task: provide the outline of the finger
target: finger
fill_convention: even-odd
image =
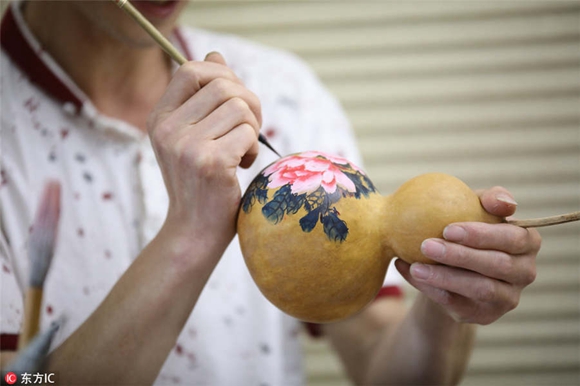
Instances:
[[[482,205],[488,213],[502,217],[510,216],[514,214],[518,205],[509,191],[503,187],[498,186],[485,190],[480,190],[476,191],[480,199]]]
[[[225,60],[224,57],[218,52],[215,51],[208,53],[205,58],[204,61],[211,62],[223,65],[227,65]]]
[[[261,127],[262,122],[261,107],[259,99],[252,92],[251,94],[253,97],[246,100],[256,115]],[[213,51],[207,54],[204,60],[206,61],[215,63],[227,66],[227,64],[224,57],[218,52]],[[239,83],[243,85],[243,81],[238,78]]]
[[[514,257],[502,251],[473,249],[459,244],[451,243],[438,239],[426,239],[421,246],[421,250],[425,256],[440,263],[450,266],[464,269],[475,272],[488,277],[504,281],[508,283],[522,285],[527,285],[534,281],[536,275],[535,264],[530,259],[523,256]]]
[[[258,142],[255,142],[245,155],[243,156],[239,166],[245,169],[249,168],[253,164],[257,157],[259,153],[259,146]]]
[[[259,126],[261,126],[261,106],[258,97],[248,89],[236,82],[223,78],[219,78],[213,80],[194,95],[172,113],[170,119],[172,123],[175,127],[191,124],[195,124],[208,116],[212,112],[227,101],[233,98],[239,98],[245,101],[255,116]]]
[[[260,126],[255,116],[247,104],[243,99],[235,97],[226,101],[203,120],[199,122],[196,130],[200,131],[205,139],[216,139],[226,134],[234,128],[245,123],[249,124],[253,129],[257,138],[259,132]],[[184,129],[189,131],[189,128]]]
[[[191,61],[184,64],[176,71],[169,84],[164,95],[162,96],[157,105],[156,110],[159,114],[164,114],[176,109],[203,87],[213,80],[219,78],[224,78],[237,83],[241,84],[241,82],[230,68],[221,64],[209,62]]]
[[[416,280],[411,274],[410,269],[411,265],[400,259],[395,260],[395,266],[401,275],[414,287],[418,290],[422,292],[428,297],[435,302],[442,305],[448,305],[451,301],[452,294],[445,290],[431,286],[424,282]]]
[[[250,167],[258,155],[259,147],[256,133],[254,129],[251,125],[244,123],[231,130],[225,135],[215,141],[220,149],[231,149],[231,154],[239,158],[233,162],[237,165],[246,168]]]
[[[465,223],[456,223],[448,225],[443,232],[443,236],[446,240],[454,242],[477,249],[496,250],[515,255],[528,253],[532,251],[539,250],[541,240],[536,230],[523,228],[508,224],[490,224],[478,222],[467,222]]]
[[[476,323],[485,325],[491,323],[506,312],[514,308],[519,301],[519,296],[517,292],[511,293],[509,297],[500,304],[495,304],[483,303],[476,300],[459,294],[430,284],[423,280],[415,279],[411,272],[411,265],[399,259],[395,263],[398,270],[405,279],[414,287],[420,291],[428,298],[439,305],[446,310],[448,314],[458,322],[471,323]]]
[[[478,303],[499,305],[503,308],[512,309],[516,307],[519,300],[519,292],[514,289],[510,284],[487,277],[474,272],[458,268],[439,265],[431,265],[418,263],[414,263],[410,268],[410,273],[413,279],[418,283],[459,295]]]

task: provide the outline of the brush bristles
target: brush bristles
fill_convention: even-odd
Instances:
[[[28,252],[30,263],[30,287],[42,288],[53,255],[57,232],[57,228],[60,214],[60,182],[51,180],[46,183],[36,215],[31,234],[29,239]]]

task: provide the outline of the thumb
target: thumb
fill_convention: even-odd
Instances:
[[[218,64],[227,65],[225,60],[221,54],[218,52],[215,51],[208,53],[203,61],[216,63]]]
[[[477,191],[482,205],[488,213],[498,216],[506,217],[514,214],[517,208],[517,204],[510,192],[506,189],[502,187],[497,186],[489,189]]]

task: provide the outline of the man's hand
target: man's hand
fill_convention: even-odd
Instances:
[[[444,231],[444,239],[428,239],[422,243],[422,252],[429,258],[437,261],[441,265],[428,265],[416,263],[410,265],[399,259],[396,263],[397,269],[411,284],[434,302],[442,306],[455,321],[486,325],[493,322],[518,305],[522,290],[534,281],[536,274],[535,259],[541,245],[541,237],[535,229],[526,229],[507,224],[491,224],[472,222],[450,224]],[[478,192],[483,206],[489,213],[504,217],[512,215],[515,211],[517,205],[508,191],[499,186],[485,191]]]
[[[235,220],[241,195],[236,173],[237,166],[249,167],[258,154],[258,135],[261,124],[261,108],[258,98],[250,92],[227,66],[219,53],[210,53],[204,62],[190,62],[183,65],[176,73],[148,121],[148,129],[169,196],[170,203],[167,221],[173,231],[194,235],[205,242],[211,241],[219,248],[225,248],[235,234]]]

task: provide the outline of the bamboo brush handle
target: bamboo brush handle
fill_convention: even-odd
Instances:
[[[577,211],[566,214],[560,215],[541,218],[522,220],[508,220],[507,223],[525,228],[530,228],[541,227],[560,224],[580,220],[580,211]]]
[[[20,351],[27,346],[37,333],[39,329],[39,324],[43,293],[42,288],[30,287],[26,293],[24,307],[24,313],[25,317],[23,321],[23,325],[18,342],[18,350]]]
[[[187,59],[158,31],[156,27],[151,24],[141,13],[137,11],[129,1],[125,0],[112,0],[138,23],[160,46],[168,55],[180,65],[186,63]]]

